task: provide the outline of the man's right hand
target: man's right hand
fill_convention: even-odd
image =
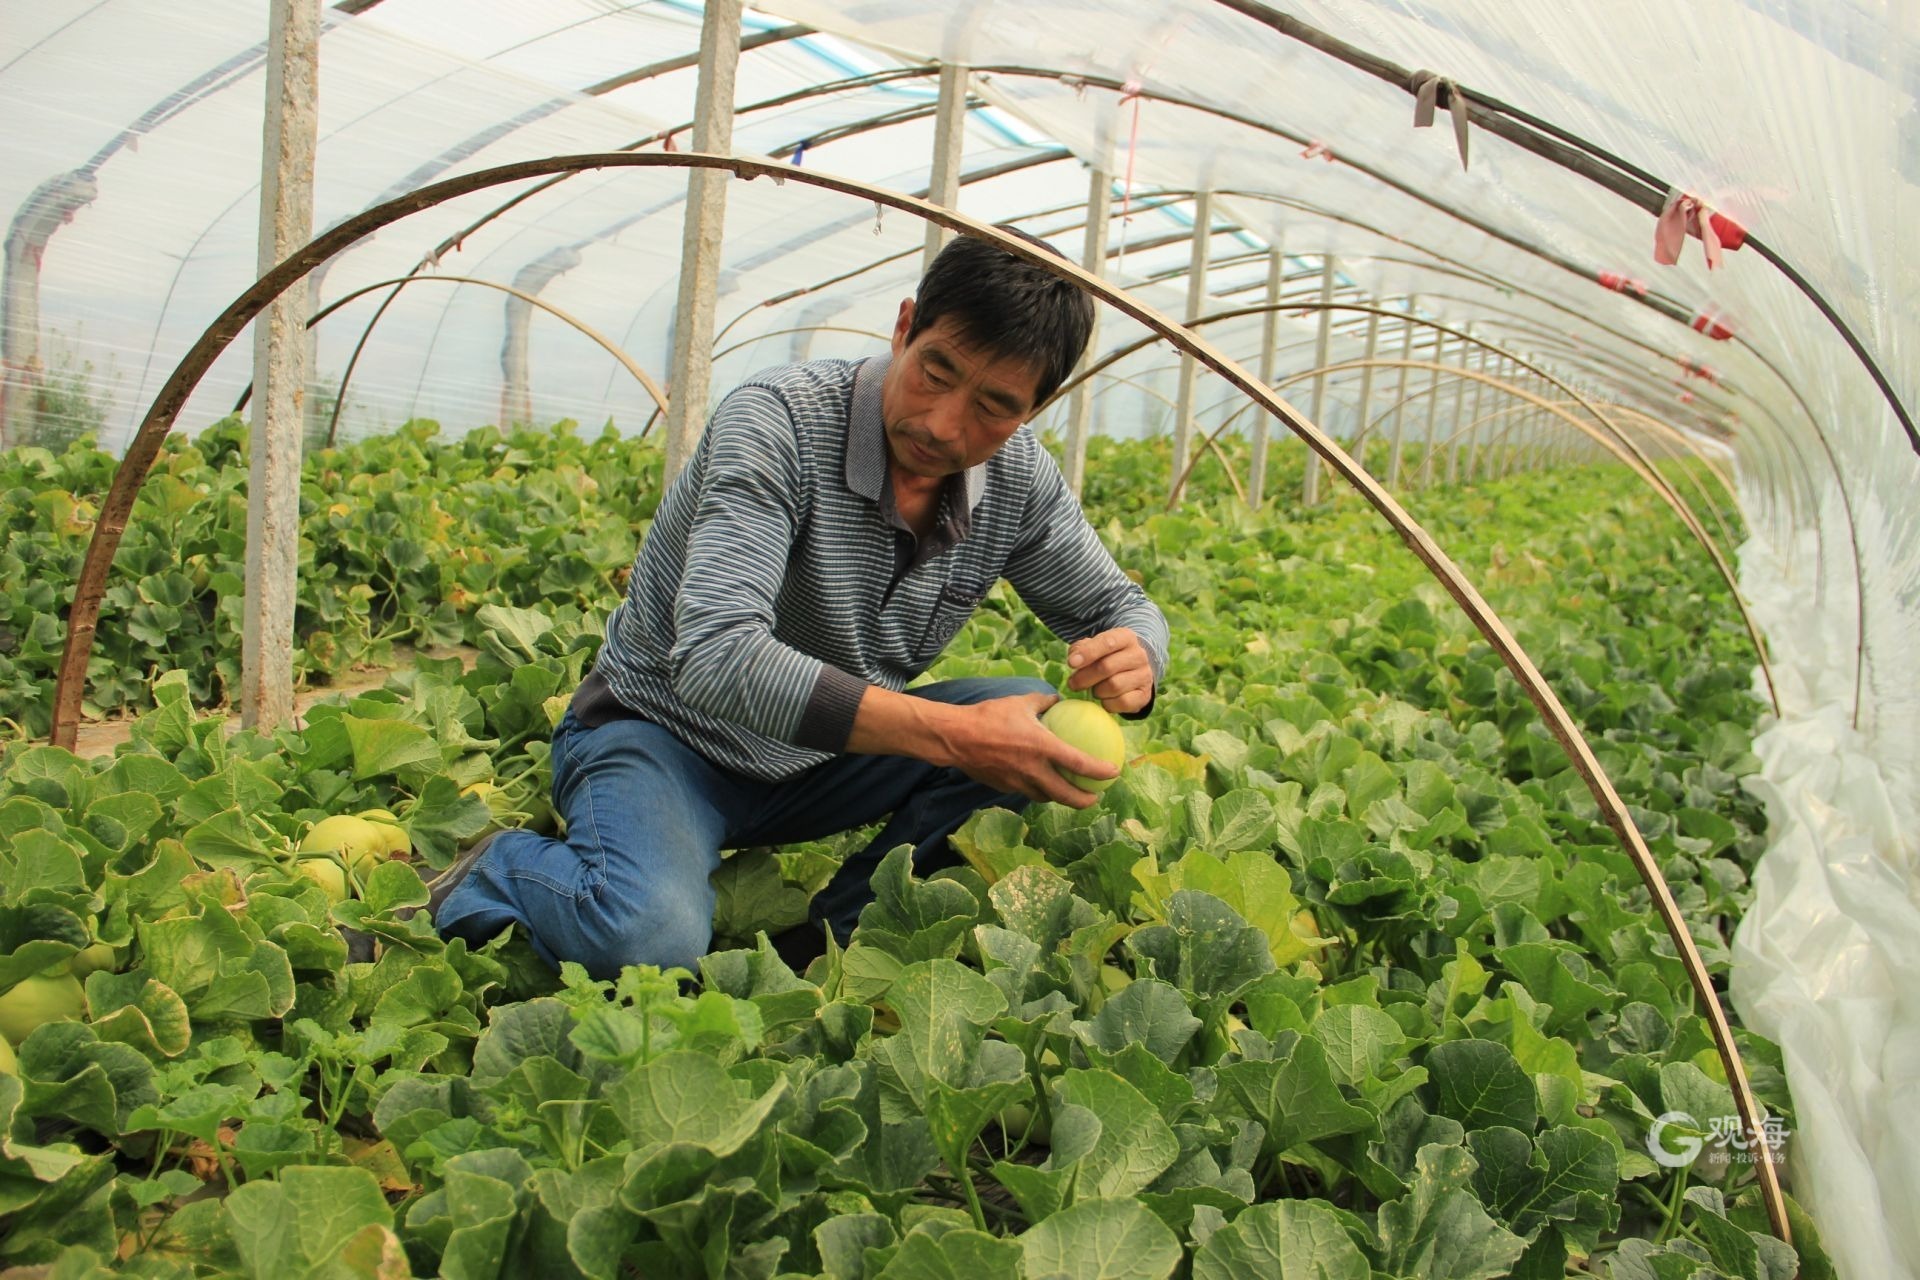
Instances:
[[[1066,780],[1061,768],[1093,778],[1115,778],[1118,769],[1067,744],[1040,723],[1038,716],[1060,699],[1056,693],[1032,693],[969,704],[940,703],[869,686],[856,716],[847,750],[858,753],[911,755],[937,765],[956,768],[974,780],[1039,801],[1054,801],[1077,809],[1091,806],[1098,797]]]
[[[1038,716],[1059,700],[1056,694],[1033,693],[950,708],[957,714],[950,732],[953,756],[949,763],[975,780],[1040,801],[1051,800],[1077,809],[1091,806],[1098,797],[1066,780],[1061,769],[1094,778],[1117,778],[1119,769],[1071,746],[1040,723]]]

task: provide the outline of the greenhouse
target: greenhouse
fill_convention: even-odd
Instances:
[[[1920,10],[1884,0],[1589,1],[1528,9],[1480,0],[1171,0],[1157,4],[694,0],[0,0],[0,518],[0,1277],[696,1277],[700,1280],[1547,1280],[1920,1280],[1920,237]]]

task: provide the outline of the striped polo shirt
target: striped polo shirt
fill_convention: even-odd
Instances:
[[[1124,625],[1140,635],[1158,682],[1166,667],[1170,634],[1163,614],[1115,563],[1087,522],[1053,459],[1026,425],[991,458],[947,481],[933,530],[916,545],[894,510],[882,413],[882,386],[889,355],[859,361],[823,360],[762,371],[719,403],[691,462],[665,495],[636,558],[625,599],[611,616],[596,667],[573,701],[575,716],[590,726],[625,713],[658,723],[722,768],[769,781],[788,777],[844,751],[861,698],[869,684],[899,691],[929,668],[997,580],[1005,577],[1041,621],[1066,642]]]

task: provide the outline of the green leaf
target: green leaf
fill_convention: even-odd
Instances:
[[[1494,953],[1502,965],[1517,976],[1535,1000],[1552,1006],[1554,1011],[1544,1029],[1550,1034],[1584,1031],[1588,1014],[1611,1008],[1618,994],[1587,980],[1593,975],[1590,964],[1569,943],[1539,942],[1500,948]]]
[[[437,769],[442,764],[442,752],[431,733],[422,726],[395,719],[370,719],[348,714],[340,717],[352,747],[353,775],[356,780]]]
[[[1028,1280],[1167,1280],[1183,1255],[1172,1230],[1134,1199],[1086,1199],[1046,1218],[1020,1237]]]
[[[755,1098],[745,1084],[731,1077],[711,1056],[677,1049],[645,1063],[606,1090],[605,1097],[623,1123],[638,1153],[670,1144],[687,1144],[719,1157],[730,1155],[761,1131],[787,1091],[786,1077],[778,1077],[772,1087]]]
[[[1180,1148],[1173,1131],[1141,1091],[1112,1071],[1071,1069],[1062,1075],[1057,1092],[1063,1104],[1085,1108],[1101,1123],[1098,1142],[1078,1160],[1077,1196],[1126,1197],[1146,1188],[1180,1156]]]
[[[474,621],[478,630],[477,643],[506,667],[515,668],[542,657],[541,640],[554,631],[554,620],[542,611],[487,604],[476,611]]]
[[[974,1083],[974,1067],[987,1031],[1006,1006],[1000,990],[978,973],[951,960],[939,959],[908,965],[887,993],[887,1002],[899,1018],[900,1030],[880,1047],[885,1059],[917,1106],[924,1107],[930,1081],[964,1089]]]
[[[900,845],[887,854],[870,879],[875,899],[863,909],[852,941],[889,953],[904,963],[951,957],[958,952],[963,936],[979,921],[980,904],[964,886],[951,880],[920,881],[912,875],[911,846]]]
[[[185,1051],[190,1041],[191,1025],[186,1003],[171,988],[141,973],[116,974],[100,970],[88,976],[86,990],[93,1031],[101,1040],[121,1042],[154,1056],[173,1057]]]
[[[485,831],[493,819],[484,800],[477,796],[462,794],[458,783],[447,774],[436,774],[426,780],[408,817],[408,833],[431,867],[442,868],[450,863],[465,844]]]
[[[1203,998],[1228,996],[1275,968],[1265,935],[1249,925],[1225,902],[1210,894],[1188,890],[1175,893],[1168,900],[1168,923],[1138,930],[1129,937],[1127,945],[1148,966],[1151,975]]]
[[[85,922],[71,910],[62,906],[41,903],[22,906],[0,906],[0,992],[57,964],[62,964],[91,942],[91,934]]]
[[[1342,1004],[1325,1009],[1312,1024],[1309,1034],[1324,1047],[1329,1065],[1338,1081],[1356,1087],[1373,1078],[1397,1056],[1404,1037],[1398,1024],[1384,1012],[1364,1005]]]
[[[868,1249],[884,1249],[896,1242],[898,1235],[890,1218],[876,1213],[843,1213],[828,1219],[813,1230],[813,1238],[829,1280],[863,1280],[866,1273],[865,1254]]]
[[[991,807],[978,811],[948,837],[954,848],[988,885],[993,885],[1018,867],[1043,864],[1044,854],[1026,845],[1027,825],[1018,814],[1003,808]]]
[[[1278,838],[1278,825],[1273,805],[1266,795],[1256,790],[1242,788],[1228,792],[1214,800],[1211,816],[1212,831],[1209,847],[1222,853],[1245,851],[1259,852],[1271,862],[1270,850]]]
[[[1022,1280],[1023,1246],[1017,1241],[999,1239],[981,1231],[959,1228],[936,1235],[923,1231],[911,1232],[875,1280]]]
[[[709,878],[715,891],[714,936],[726,939],[750,939],[760,932],[776,934],[806,921],[809,894],[784,880],[772,848],[758,848],[740,851],[724,859]]]
[[[1203,1024],[1199,1018],[1193,1016],[1180,992],[1168,984],[1152,979],[1141,979],[1130,983],[1117,994],[1109,998],[1091,1023],[1076,1023],[1075,1031],[1084,1042],[1115,1055],[1130,1044],[1140,1044],[1161,1061],[1171,1064]]]
[[[65,1119],[110,1137],[123,1133],[137,1108],[160,1102],[153,1065],[136,1050],[124,1044],[100,1042],[92,1027],[75,1021],[43,1024],[25,1039],[18,1050],[18,1074],[26,1086],[22,1111],[35,1117]]]
[[[1596,1132],[1564,1126],[1547,1130],[1536,1139],[1504,1126],[1494,1126],[1467,1134],[1467,1144],[1479,1164],[1473,1187],[1488,1211],[1522,1236],[1531,1236],[1549,1218],[1582,1228],[1571,1233],[1592,1243],[1600,1230],[1613,1224],[1620,1174],[1613,1147]]]
[[[1435,1045],[1425,1059],[1439,1113],[1456,1120],[1469,1131],[1493,1125],[1504,1125],[1531,1135],[1538,1117],[1535,1084],[1505,1046],[1486,1040],[1460,1040]]]
[[[1420,1150],[1408,1194],[1380,1208],[1377,1225],[1387,1271],[1406,1280],[1501,1280],[1525,1249],[1525,1241],[1492,1221],[1468,1187],[1476,1167],[1473,1156],[1462,1148],[1430,1145]]]
[[[1369,1107],[1347,1101],[1335,1080],[1320,1042],[1284,1031],[1274,1043],[1275,1059],[1238,1061],[1217,1068],[1222,1107],[1259,1122],[1266,1130],[1265,1149],[1273,1155],[1301,1143],[1344,1133],[1366,1132],[1376,1127],[1376,1115]]]
[[[1276,1280],[1369,1280],[1373,1273],[1363,1253],[1351,1239],[1331,1207],[1320,1201],[1286,1201],[1259,1204],[1242,1212],[1230,1224],[1214,1232],[1195,1253],[1192,1280],[1244,1280],[1255,1276]]]
[[[291,1279],[307,1277],[361,1275],[407,1275],[397,1239],[391,1234],[392,1216],[374,1176],[362,1168],[297,1166],[283,1170],[277,1180],[249,1182],[230,1193],[225,1204],[226,1226],[250,1275]],[[348,1256],[377,1263],[374,1269],[362,1270],[350,1264]]]

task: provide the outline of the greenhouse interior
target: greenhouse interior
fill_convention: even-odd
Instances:
[[[0,214],[7,216],[0,321],[0,1278],[405,1276],[885,1280],[1920,1279],[1920,130],[1920,6],[1886,0],[1619,0],[1526,8],[1483,0],[1166,0],[1162,4],[661,0],[0,0]]]

